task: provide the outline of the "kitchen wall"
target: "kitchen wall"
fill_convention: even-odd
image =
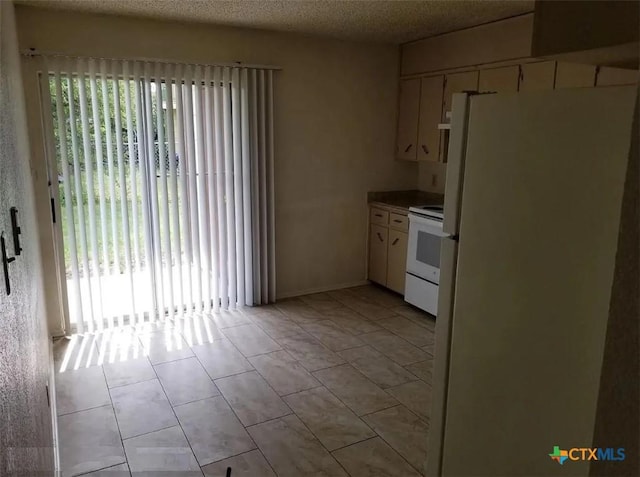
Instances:
[[[46,10],[21,5],[17,10],[20,48],[75,55],[122,58],[159,58],[201,63],[242,61],[247,63],[276,65],[283,68],[276,75],[275,90],[276,180],[276,244],[277,292],[280,297],[360,283],[365,279],[367,223],[366,192],[371,190],[416,188],[417,165],[393,160],[394,152],[399,51],[397,47],[350,42],[256,30]],[[34,77],[28,60],[24,60],[34,151],[34,172],[39,200],[39,216],[42,223],[50,223],[41,143]],[[54,273],[51,231],[45,230],[41,241],[49,278]],[[57,292],[52,288],[48,301],[55,312],[54,298]]]
[[[13,257],[15,253],[9,207],[18,206],[19,224],[22,230],[21,239],[22,252],[9,266],[11,293],[6,296],[4,274],[0,271],[0,476],[25,475],[53,475],[53,441],[51,411],[47,402],[47,388],[49,376],[49,342],[47,333],[37,229],[28,161],[29,153],[15,25],[12,2],[2,1],[0,5],[0,112],[0,215],[0,232],[4,232],[8,256]]]

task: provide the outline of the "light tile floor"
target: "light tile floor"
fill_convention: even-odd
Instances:
[[[430,316],[405,304],[401,297],[379,287],[365,286],[287,299],[269,306],[248,308],[156,324],[106,331],[97,335],[79,335],[53,343],[63,476],[225,476],[227,467],[232,467],[232,477],[369,476],[424,476],[430,404],[435,322]]]

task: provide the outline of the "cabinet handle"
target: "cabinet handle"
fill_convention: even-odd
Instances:
[[[398,219],[394,219],[394,222],[397,223],[402,223],[402,220]]]
[[[392,243],[392,245],[395,245],[399,240],[399,238],[396,238]]]
[[[425,154],[429,154],[429,151],[426,145],[423,144],[421,147]]]
[[[383,217],[383,215],[381,214],[375,213],[377,214],[373,214],[377,217]]]
[[[380,233],[378,232],[377,231],[377,236],[382,243],[384,240]]]
[[[405,149],[404,151],[405,153],[407,152],[411,149],[412,145],[413,144],[409,144]]]

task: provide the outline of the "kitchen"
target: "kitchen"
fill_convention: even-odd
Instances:
[[[557,446],[633,447],[634,423],[613,410],[634,400],[635,368],[619,356],[633,356],[633,318],[623,264],[628,243],[618,236],[634,211],[628,176],[638,143],[631,130],[638,81],[637,32],[632,2],[423,2],[373,2],[365,9],[353,2],[276,4],[232,2],[228,10],[193,1],[178,8],[134,2],[24,2],[10,8],[2,5],[3,35],[14,28],[12,65],[20,64],[26,124],[33,205],[18,203],[17,221],[7,228],[5,279],[19,289],[8,300],[19,300],[23,259],[41,255],[28,271],[47,284],[38,295],[45,366],[34,389],[40,421],[53,423],[38,429],[46,448],[53,433],[61,453],[50,458],[65,475],[172,470],[189,475],[223,475],[227,468],[252,475],[561,475],[568,465],[577,474],[624,472],[638,461],[629,454],[625,462],[568,462],[565,466],[550,453]],[[439,8],[448,13],[428,32],[420,18],[435,18]],[[22,403],[11,403],[18,416],[26,409]],[[159,446],[168,454],[149,456]],[[70,187],[84,182],[94,190]]]

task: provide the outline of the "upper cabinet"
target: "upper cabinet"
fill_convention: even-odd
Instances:
[[[440,140],[438,126],[441,116],[443,97],[444,75],[414,79],[400,80],[400,86],[396,154],[396,159],[416,161],[438,161],[439,151]]]
[[[620,1],[535,1],[535,14],[529,13],[502,20],[403,44],[401,48],[399,114],[396,158],[421,162],[418,171],[418,183],[421,189],[440,193],[444,190],[449,132],[446,125],[438,130],[438,123],[449,123],[453,94],[468,91],[505,93],[547,91],[555,89],[638,84],[638,50],[640,2]]]
[[[556,67],[556,61],[541,61],[543,62],[527,63],[521,65],[521,74],[519,86],[519,91],[525,92],[530,91],[554,90]]]
[[[525,58],[530,57],[533,27],[533,14],[526,14],[503,20],[443,34],[404,44],[401,48],[401,68],[400,75],[404,76],[451,70],[458,68],[468,68],[473,65],[489,64],[517,58]]]
[[[639,79],[638,70],[607,67],[601,67],[597,74],[596,86],[632,85],[637,84]]]
[[[560,62],[557,66],[556,74],[555,89],[586,87],[591,87],[595,86],[596,72],[596,66],[572,63],[564,63]]]
[[[455,93],[459,93],[465,91],[476,91],[478,88],[478,79],[479,75],[478,71],[468,71],[470,72],[456,73],[446,75],[446,80],[444,92],[444,96],[442,116],[442,120],[446,122],[446,113],[451,111],[451,105],[452,95]]]
[[[480,71],[479,76],[479,83],[478,90],[482,92],[489,92],[508,93],[517,92],[520,74],[520,68],[518,65],[486,69]]]
[[[417,152],[418,125],[420,110],[420,79],[400,80],[399,95],[399,101],[397,131],[396,158],[406,160],[417,160]]]
[[[438,126],[441,120],[444,89],[444,75],[422,78],[421,83],[420,108],[418,134],[418,140],[417,159],[423,161],[438,161],[440,144],[440,133]]]

